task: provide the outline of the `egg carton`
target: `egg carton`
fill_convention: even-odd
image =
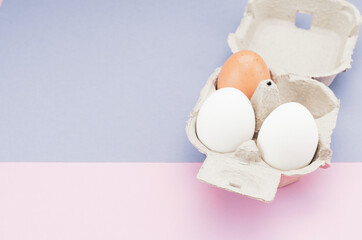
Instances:
[[[251,100],[254,110],[256,118],[256,134],[268,114],[281,104],[288,102],[298,102],[305,106],[312,114],[317,124],[319,135],[318,147],[311,164],[303,168],[294,170],[282,171],[271,167],[262,160],[261,155],[254,139],[243,143],[234,152],[228,153],[220,153],[212,151],[202,144],[198,138],[196,132],[196,122],[198,113],[203,103],[212,93],[216,91],[216,82],[221,68],[217,68],[209,78],[201,92],[199,100],[191,113],[186,128],[187,135],[192,144],[201,152],[207,155],[207,156],[197,176],[198,179],[221,188],[238,193],[267,202],[272,201],[278,188],[296,181],[302,176],[312,172],[320,167],[328,167],[331,161],[332,153],[330,146],[332,132],[335,126],[339,109],[339,101],[331,90],[322,83],[309,78],[290,74],[272,74],[273,81],[267,80],[262,81],[258,86]]]
[[[325,168],[329,167],[332,156],[330,145],[332,132],[336,124],[339,108],[339,101],[334,94],[328,87],[339,72],[345,71],[351,67],[352,55],[357,39],[361,17],[359,11],[351,4],[343,0],[249,0],[242,20],[235,33],[228,34],[228,43],[233,53],[243,50],[251,50],[257,53],[264,59],[272,74],[272,81],[265,80],[260,83],[251,100],[254,109],[256,120],[256,127],[255,136],[252,140],[242,143],[233,153],[220,153],[210,150],[201,143],[196,134],[196,121],[198,112],[206,98],[216,91],[216,82],[221,68],[216,69],[210,77],[202,90],[198,101],[190,115],[186,128],[187,135],[191,143],[201,152],[207,156],[197,176],[198,179],[221,188],[267,202],[274,200],[277,189],[299,180],[302,176],[310,173],[321,167]],[[255,141],[261,125],[268,114],[277,107],[285,102],[297,102],[305,106],[312,114],[317,124],[319,136],[318,146],[314,157],[309,165],[300,169],[284,171],[273,168],[264,162]],[[297,27],[299,16],[311,18],[310,26]]]
[[[271,71],[282,71],[303,76],[308,76],[323,82],[328,86],[330,85],[338,73],[351,69],[352,55],[358,36],[359,26],[361,22],[361,16],[359,10],[345,0],[249,0],[241,22],[235,33],[229,34],[227,41],[233,53],[246,49],[251,50],[259,54],[264,60]]]

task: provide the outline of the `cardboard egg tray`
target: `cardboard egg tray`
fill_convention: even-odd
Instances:
[[[199,140],[196,133],[196,123],[197,115],[203,103],[209,95],[216,91],[216,82],[221,68],[217,68],[209,78],[201,92],[199,99],[191,113],[186,128],[187,135],[191,143],[201,152],[207,156],[197,176],[200,180],[221,188],[267,202],[274,200],[278,187],[282,187],[294,182],[304,175],[312,172],[321,167],[328,168],[332,157],[330,145],[332,132],[336,124],[339,107],[339,101],[331,90],[327,87],[333,80],[337,74],[351,67],[353,49],[356,43],[361,17],[359,12],[354,6],[343,0],[249,0],[244,16],[236,32],[229,35],[228,43],[233,53],[243,50],[251,50],[259,54],[266,62],[271,72],[272,81],[265,80],[260,83],[251,100],[256,118],[256,129],[254,139],[241,144],[233,153],[220,153],[212,151],[203,145]],[[263,161],[255,141],[261,125],[270,112],[280,105],[287,102],[298,102],[305,106],[312,114],[318,126],[319,138],[317,150],[311,163],[304,168],[286,171],[282,171],[271,167]],[[311,24],[302,28],[295,25],[299,14],[311,18]]]

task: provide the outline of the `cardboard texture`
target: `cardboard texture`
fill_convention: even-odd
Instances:
[[[246,49],[254,51],[262,56],[271,71],[282,71],[303,76],[308,76],[321,81],[329,86],[337,74],[350,68],[352,60],[352,54],[357,40],[359,27],[361,19],[358,9],[346,1],[342,0],[249,0],[249,2],[241,22],[235,33],[229,34],[227,41],[233,53]],[[303,29],[296,26],[296,17],[302,13],[309,14],[312,19],[310,29]]]
[[[186,128],[187,135],[191,143],[201,152],[207,156],[197,176],[200,180],[221,188],[267,202],[274,200],[278,187],[282,187],[294,182],[304,175],[313,172],[319,167],[328,168],[333,154],[330,145],[332,132],[336,124],[339,107],[339,101],[331,90],[327,87],[337,74],[350,68],[352,60],[352,54],[357,39],[360,21],[360,13],[354,6],[342,0],[321,0],[317,1],[307,0],[302,1],[294,0],[250,0],[247,7],[240,25],[235,32],[229,35],[228,43],[233,53],[242,50],[253,50],[263,57],[272,73],[272,80],[265,80],[260,83],[251,100],[254,109],[256,120],[255,138],[242,144],[233,153],[220,153],[212,151],[203,145],[199,140],[196,133],[196,121],[198,112],[206,98],[216,90],[216,82],[221,68],[217,68],[209,78],[201,92],[199,99],[190,115]],[[287,102],[299,102],[309,110],[315,119],[318,127],[319,137],[318,147],[314,157],[309,165],[300,169],[285,171],[274,169],[263,161],[255,142],[259,130],[263,122],[270,112],[280,105]],[[294,24],[298,11],[312,15],[312,21],[310,29],[301,29]]]
[[[196,124],[197,114],[203,103],[216,89],[216,81],[221,68],[218,68],[210,77],[201,92],[199,100],[190,115],[186,128],[187,135],[193,145],[201,152],[208,155],[198,174],[198,179],[222,188],[268,202],[273,200],[278,187],[282,187],[299,179],[299,177],[314,171],[321,166],[328,167],[331,161],[332,153],[330,147],[331,135],[336,123],[339,107],[339,101],[330,89],[322,83],[306,77],[287,74],[280,75],[272,74],[273,81],[269,80],[265,80],[260,83],[251,101],[253,105],[256,117],[257,126],[261,125],[266,116],[273,110],[281,104],[292,101],[301,103],[311,112],[317,123],[319,135],[319,141],[317,150],[311,164],[301,169],[287,171],[283,171],[272,168],[263,161],[255,142],[255,138],[240,145],[235,152],[229,153],[218,153],[210,150],[201,143],[198,138],[196,132]],[[269,102],[273,104],[268,104],[268,99],[276,99]]]

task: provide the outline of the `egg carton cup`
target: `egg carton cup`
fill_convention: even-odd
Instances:
[[[299,76],[293,74],[273,73],[272,78],[273,81],[267,80],[262,81],[258,86],[251,100],[254,109],[256,120],[256,129],[254,138],[241,144],[234,152],[228,153],[221,153],[213,151],[209,149],[201,143],[197,136],[196,127],[196,122],[198,113],[205,100],[216,90],[216,82],[221,69],[218,67],[210,77],[200,93],[200,96],[195,106],[189,116],[186,128],[187,135],[191,143],[201,152],[207,156],[197,175],[197,179],[229,191],[234,192],[267,202],[273,201],[278,188],[285,186],[296,181],[301,177],[314,171],[320,167],[329,167],[332,155],[332,151],[330,147],[331,137],[334,128],[336,124],[339,107],[339,101],[331,90],[322,83],[307,77]],[[297,102],[303,105],[311,112],[317,124],[319,135],[319,140],[317,149],[314,157],[310,164],[303,168],[294,170],[284,171],[276,169],[270,166],[263,161],[256,143],[256,138],[261,125],[264,120],[270,112],[280,105],[288,102]]]
[[[351,4],[344,0],[249,0],[242,20],[235,33],[228,34],[228,44],[233,53],[243,50],[251,50],[259,54],[265,61],[271,71],[290,73],[302,76],[307,76],[320,81],[329,86],[338,73],[345,71],[351,68],[352,58],[353,51],[357,40],[361,17],[359,11]]]

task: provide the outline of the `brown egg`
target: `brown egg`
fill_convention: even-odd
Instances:
[[[232,55],[225,63],[222,68],[217,81],[217,89],[228,87],[236,88],[241,90],[250,100],[259,83],[263,80],[271,78],[269,70],[265,62],[259,55],[252,51],[246,50],[242,50]]]

